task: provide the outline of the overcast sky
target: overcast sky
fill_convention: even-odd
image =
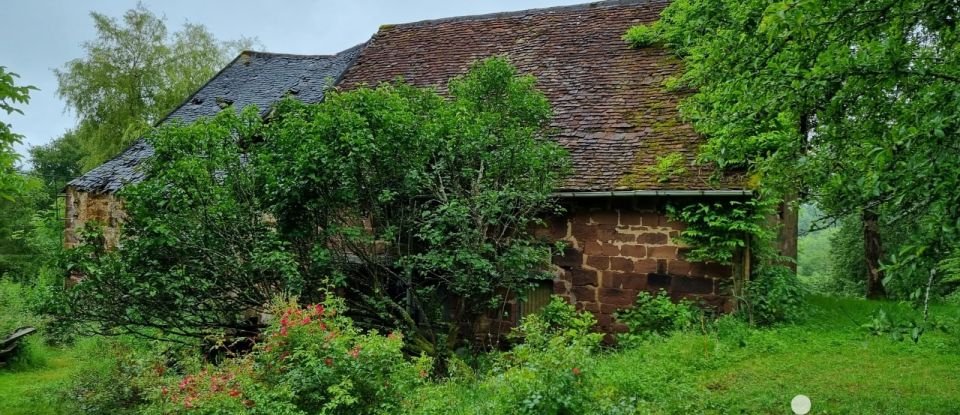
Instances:
[[[342,0],[143,0],[144,4],[153,12],[166,18],[168,29],[175,32],[185,22],[204,24],[219,40],[236,39],[242,36],[257,38],[266,51],[302,54],[331,54],[365,41],[383,24],[392,24],[437,18],[583,3],[590,0]],[[66,112],[64,104],[56,95],[56,79],[51,71],[70,60],[83,57],[82,43],[93,38],[95,34],[89,12],[94,11],[117,17],[136,5],[136,0],[6,0],[3,5],[4,24],[0,26],[0,65],[20,75],[19,83],[38,87],[40,91],[33,91],[30,104],[22,108],[25,115],[0,116],[13,126],[13,131],[26,136],[25,143],[17,149],[23,154],[28,146],[45,144],[76,124],[75,114]]]

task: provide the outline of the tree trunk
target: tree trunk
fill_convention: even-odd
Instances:
[[[795,191],[785,195],[778,209],[779,220],[780,224],[777,241],[777,246],[781,255],[790,259],[783,264],[788,267],[795,273],[797,269],[796,260],[797,260],[798,222],[798,216],[797,195]]]
[[[864,255],[867,270],[866,295],[867,299],[877,299],[886,297],[885,289],[882,284],[883,277],[883,272],[880,268],[880,261],[882,254],[881,238],[878,220],[879,218],[877,213],[873,211],[865,209],[862,214],[864,238]]]

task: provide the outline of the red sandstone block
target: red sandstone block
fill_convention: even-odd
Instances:
[[[579,269],[574,269],[570,271],[572,278],[572,286],[598,286],[598,272],[596,271]]]
[[[553,286],[555,295],[565,295],[569,293],[569,290],[565,281],[555,280]]]
[[[596,288],[592,286],[575,286],[571,288],[571,293],[576,300],[577,301],[584,301],[595,302],[597,297],[596,294]]]
[[[626,273],[622,274],[613,275],[613,287],[618,288],[638,290],[646,289],[647,281],[647,275],[638,273]]]
[[[599,242],[595,241],[587,241],[583,243],[583,254],[588,255],[602,255],[602,246]]]
[[[601,303],[600,306],[600,312],[605,314],[609,314],[631,307],[629,306],[621,306],[609,304],[605,304]]]
[[[620,257],[610,257],[610,269],[613,270],[625,272],[630,272],[634,270],[634,264],[632,259]]]
[[[619,212],[616,210],[603,210],[605,211],[592,212],[590,216],[593,222],[598,224],[607,225],[619,225]]]
[[[576,309],[579,311],[588,311],[594,313],[599,313],[600,308],[598,303],[594,302],[578,302],[576,305]]]
[[[627,257],[636,258],[638,259],[647,257],[647,249],[645,246],[637,245],[631,245],[622,245],[620,248],[620,255]]]
[[[636,241],[638,244],[659,245],[664,245],[668,243],[668,238],[667,234],[663,233],[655,232],[645,233],[637,236]]]
[[[604,271],[599,275],[600,283],[599,287],[608,288],[618,288],[615,286],[616,280],[616,276],[622,273],[618,271]]]
[[[645,274],[656,273],[658,272],[657,259],[641,259],[634,261],[634,266],[633,271],[637,273]]]
[[[629,226],[642,225],[642,221],[643,215],[634,211],[620,210],[620,225]]]
[[[681,260],[673,260],[668,262],[668,266],[667,269],[669,274],[673,275],[686,276],[690,275],[693,269],[693,265],[685,261]]]
[[[677,247],[671,246],[655,246],[651,247],[648,247],[648,258],[665,259],[670,260],[677,259]]]
[[[671,285],[671,292],[678,294],[712,294],[714,290],[714,280],[705,278],[685,277],[676,276],[672,278]]]
[[[609,243],[601,244],[601,254],[605,256],[615,257],[620,255],[620,247]]]
[[[572,226],[571,233],[574,238],[579,241],[594,241],[598,239],[598,231],[596,225],[590,225],[583,223],[574,222]]]
[[[604,304],[608,304],[620,306],[626,306],[630,305],[634,302],[636,295],[636,291],[634,290],[614,288],[602,288],[597,291],[599,301]]]
[[[661,215],[653,212],[642,213],[642,222],[643,226],[652,227],[658,227],[660,222]]]
[[[580,250],[574,248],[568,244],[564,249],[561,255],[554,256],[553,263],[559,267],[566,268],[570,268],[580,266],[583,262],[583,255]]]
[[[610,258],[606,256],[588,256],[586,260],[586,264],[587,266],[597,270],[606,270],[610,269]]]

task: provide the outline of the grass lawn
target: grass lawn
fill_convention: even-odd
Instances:
[[[42,351],[46,356],[46,363],[43,367],[14,372],[0,369],[0,414],[7,415],[43,415],[57,413],[51,407],[47,394],[49,389],[68,377],[73,371],[78,369],[80,360],[76,355],[74,350],[47,349]]]
[[[814,297],[809,299],[810,317],[803,323],[761,330],[750,329],[740,324],[722,324],[709,334],[685,333],[650,342],[634,349],[604,352],[583,363],[583,371],[591,383],[591,394],[630,399],[626,407],[639,413],[790,414],[790,400],[799,393],[810,397],[814,414],[957,414],[960,409],[960,333],[929,332],[916,344],[909,340],[895,341],[888,336],[872,336],[860,327],[880,307],[895,315],[914,314],[909,308],[897,304],[848,299]],[[55,411],[45,407],[49,390],[74,371],[82,369],[81,356],[92,351],[78,349],[49,351],[46,367],[20,372],[0,371],[0,414],[46,414]],[[436,402],[438,407],[415,405],[414,412],[437,413],[485,413],[498,378],[481,376],[472,380],[441,382],[421,387],[410,400],[416,402]],[[938,306],[931,310],[936,317],[960,317],[960,307]]]
[[[583,365],[590,370],[593,393],[605,396],[633,398],[638,413],[791,414],[790,402],[798,393],[811,397],[813,414],[958,414],[960,408],[960,335],[929,331],[916,345],[911,340],[895,341],[888,336],[871,336],[861,327],[879,307],[896,314],[915,314],[910,308],[898,304],[850,299],[813,297],[809,299],[809,317],[804,323],[756,331],[734,323],[709,334],[682,333],[628,350],[606,352]],[[459,408],[458,414],[483,413],[489,397],[484,391],[496,390],[494,377],[474,382],[451,382],[425,388],[423,397],[434,399],[439,395],[448,398],[446,409]],[[957,307],[939,306],[931,310],[934,315],[956,317],[960,311]],[[441,409],[425,409],[425,413],[446,413]]]

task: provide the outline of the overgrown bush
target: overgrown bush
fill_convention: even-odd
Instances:
[[[273,387],[281,387],[291,392],[295,406],[308,413],[345,414],[388,413],[394,412],[405,392],[425,379],[431,370],[432,359],[422,358],[410,363],[403,354],[403,335],[394,331],[385,336],[374,330],[365,333],[354,327],[352,320],[344,316],[341,301],[326,305],[315,305],[301,309],[293,302],[279,312],[280,317],[265,334],[266,338],[256,356],[256,362],[261,371],[261,380]]]
[[[524,340],[510,351],[497,356],[493,369],[478,380],[457,379],[418,389],[405,403],[405,410],[410,413],[423,414],[447,414],[455,407],[469,405],[474,413],[554,414],[585,413],[594,408],[590,381],[592,360],[603,335],[591,331],[597,320],[588,312],[577,312],[574,307],[555,296],[545,309],[523,318],[513,336]]]
[[[83,369],[76,372],[56,390],[54,400],[62,413],[104,414],[135,414],[147,403],[151,392],[157,389],[166,370],[166,362],[158,351],[144,343],[121,338],[117,339],[89,338],[80,342],[77,353],[81,358]]]
[[[805,314],[805,289],[795,273],[783,265],[763,265],[756,270],[753,277],[746,287],[747,298],[743,312],[752,324],[768,325],[780,322],[794,321],[802,318]]]
[[[343,312],[342,301],[332,300],[326,305],[317,304],[302,308],[292,301],[275,308],[276,318],[265,332],[252,354],[227,360],[219,366],[201,365],[179,376],[167,377],[150,395],[149,413],[231,414],[236,413],[261,414],[384,414],[397,412],[402,398],[428,377],[432,362],[428,357],[409,361],[403,353],[403,337],[398,332],[383,336],[375,331],[361,332]]]
[[[34,327],[41,330],[45,327],[46,319],[34,312],[33,307],[34,291],[22,284],[0,277],[0,339],[4,339],[18,329],[24,327]],[[15,353],[7,363],[6,369],[15,370],[21,370],[43,366],[46,362],[45,346],[38,332],[20,341]]]
[[[617,311],[614,315],[617,320],[627,325],[629,331],[618,336],[618,342],[622,345],[630,347],[652,336],[663,336],[675,331],[688,329],[694,326],[703,315],[703,311],[690,301],[684,300],[673,302],[667,292],[661,289],[656,295],[644,291],[639,293],[632,307]]]

